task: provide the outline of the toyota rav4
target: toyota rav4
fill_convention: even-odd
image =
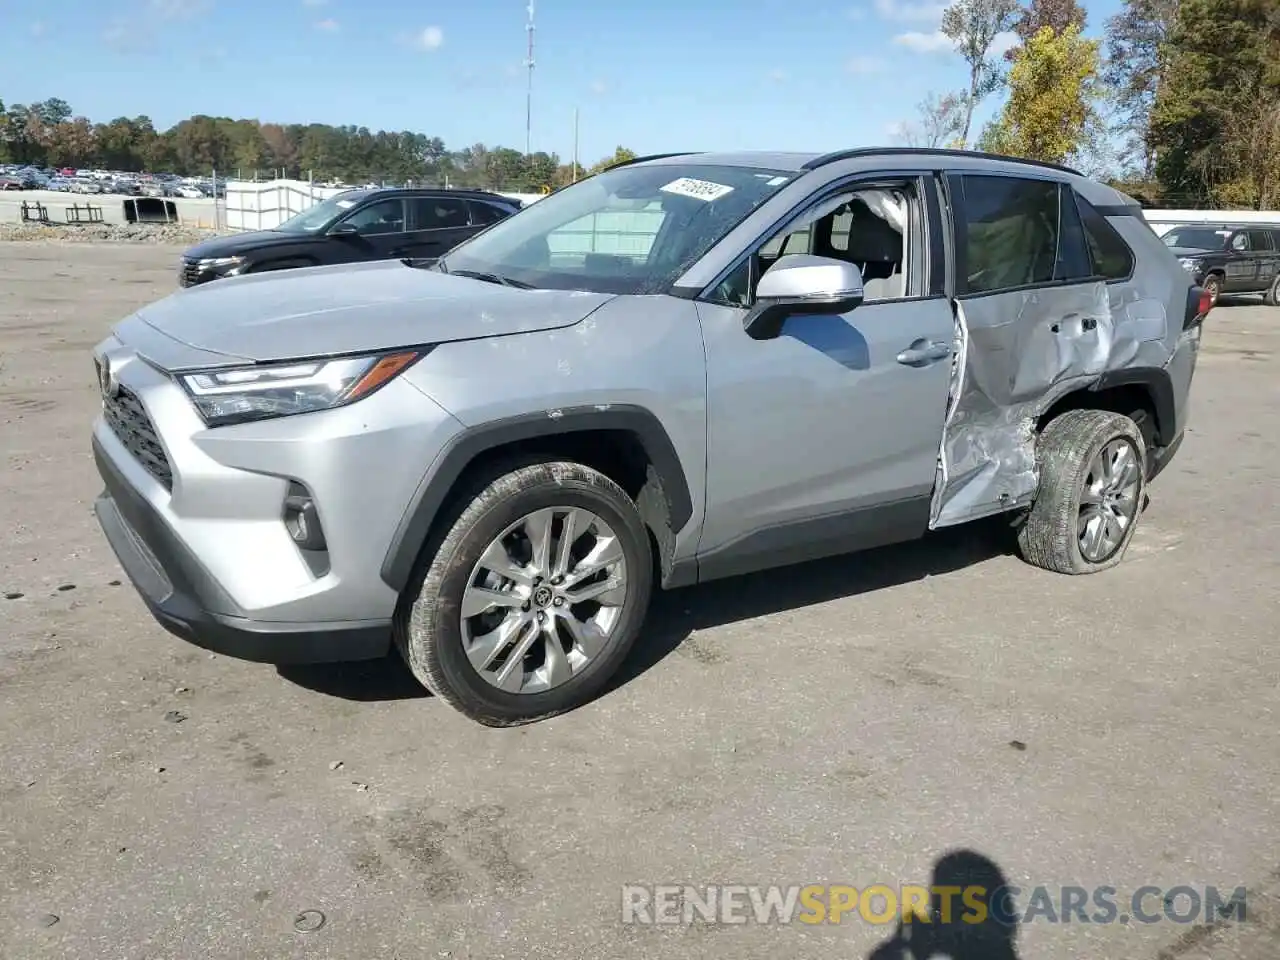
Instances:
[[[1026,561],[1063,574],[1090,574],[1120,562],[1140,517],[1146,487],[1179,448],[1207,300],[1129,197],[1062,167],[948,150],[865,149],[829,154],[670,154],[622,164],[541,200],[435,260],[390,260],[241,276],[177,292],[126,319],[94,350],[103,401],[92,444],[106,489],[95,507],[106,535],[149,609],[166,628],[208,649],[269,663],[379,658],[396,646],[421,684],[478,722],[516,724],[570,709],[600,693],[641,631],[653,587],[672,588],[924,536],[928,530],[1006,513]]]

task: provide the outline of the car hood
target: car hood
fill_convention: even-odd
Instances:
[[[258,362],[392,349],[401,347],[533,332],[577,324],[614,296],[563,290],[523,290],[406,266],[397,260],[366,263],[298,269],[234,277],[181,290],[140,310],[135,316],[150,327],[187,346],[211,354]]]
[[[232,234],[212,238],[194,245],[183,252],[184,258],[197,259],[206,259],[239,255],[247,251],[271,246],[291,244],[308,238],[307,234],[291,234],[278,231],[263,230]]]

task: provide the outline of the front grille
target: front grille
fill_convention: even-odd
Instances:
[[[147,469],[150,474],[168,490],[172,490],[172,471],[166,455],[159,441],[153,424],[138,397],[126,388],[122,387],[112,396],[103,400],[104,417],[115,435],[136,459]]]
[[[190,287],[213,279],[214,275],[211,271],[200,271],[197,261],[184,259],[179,272],[179,282],[181,287]]]

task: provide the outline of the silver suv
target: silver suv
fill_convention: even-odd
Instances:
[[[107,537],[151,611],[169,629],[208,649],[269,663],[380,658],[395,644],[417,678],[435,694],[481,723],[508,725],[562,712],[600,693],[641,631],[654,583],[670,588],[919,537],[931,529],[1007,513],[1027,561],[1066,574],[1094,573],[1118,563],[1134,533],[1147,485],[1179,447],[1207,301],[1128,197],[1063,168],[967,152],[867,149],[818,156],[776,153],[660,155],[616,167],[545,198],[434,261],[386,261],[243,276],[175,293],[126,319],[94,350],[104,406],[92,443],[106,489],[96,508]]]

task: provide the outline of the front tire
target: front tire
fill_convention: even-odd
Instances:
[[[1017,538],[1025,561],[1051,571],[1074,575],[1096,573],[1119,564],[1135,532],[1144,499],[1147,471],[1147,450],[1140,427],[1129,417],[1104,411],[1072,409],[1052,420],[1040,435],[1037,445],[1037,462],[1040,478],[1038,494]]]
[[[530,722],[570,710],[597,697],[624,660],[643,624],[652,591],[652,556],[649,537],[632,499],[607,476],[574,462],[544,462],[514,469],[486,483],[464,504],[423,571],[416,596],[397,619],[396,642],[415,677],[431,692],[472,719],[489,726],[508,726]]]
[[[1211,306],[1215,306],[1218,302],[1220,298],[1222,290],[1222,278],[1217,275],[1211,275],[1206,278],[1202,288],[1209,296]]]

